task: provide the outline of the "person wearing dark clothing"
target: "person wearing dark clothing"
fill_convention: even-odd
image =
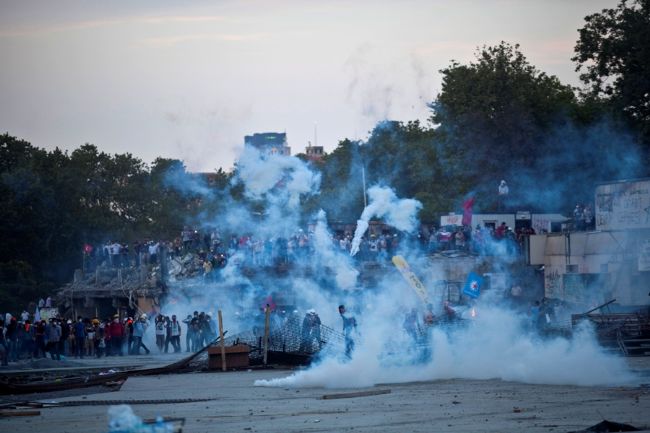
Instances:
[[[69,356],[68,342],[70,335],[71,330],[71,326],[69,322],[62,321],[61,328],[61,338],[59,342],[59,353],[64,356]]]
[[[125,330],[127,338],[127,354],[132,354],[133,352],[134,338],[134,324],[133,320],[130,316],[126,323]]]
[[[4,327],[4,320],[0,320],[0,356],[2,359],[2,366],[7,366],[8,364],[8,355],[9,357],[8,351],[9,353],[8,345],[5,338]]]
[[[75,342],[75,357],[83,359],[84,355],[85,342],[86,334],[85,325],[81,316],[79,316],[73,327]]]
[[[48,352],[50,352],[51,360],[61,360],[59,349],[59,343],[61,336],[61,327],[55,319],[51,319],[51,321],[45,328],[45,333],[47,337],[48,342],[46,347]]]
[[[46,358],[45,336],[46,324],[45,320],[42,320],[36,324],[35,337],[34,357],[37,358],[41,356]]]
[[[5,339],[6,343],[8,347],[8,360],[14,362],[18,361],[18,347],[17,332],[18,326],[16,317],[12,317],[9,322],[6,328]]]
[[[35,327],[31,324],[30,320],[26,320],[23,326],[24,330],[22,335],[21,352],[24,353],[27,358],[33,358],[34,346],[35,331]]]

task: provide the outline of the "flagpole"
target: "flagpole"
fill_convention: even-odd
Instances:
[[[366,187],[365,172],[365,168],[362,164],[362,178],[363,190],[364,206],[364,210],[367,206]]]

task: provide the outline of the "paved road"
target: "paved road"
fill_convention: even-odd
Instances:
[[[445,380],[383,385],[365,389],[285,388],[255,387],[254,380],[284,377],[292,372],[284,370],[252,370],[235,372],[197,373],[131,378],[116,392],[70,397],[57,400],[132,400],[209,398],[214,400],[199,403],[131,405],[136,414],[144,418],[153,418],[158,415],[186,418],[184,432],[401,432],[565,432],[587,428],[605,419],[631,424],[638,427],[650,426],[650,390],[647,386],[624,387],[590,387],[526,384],[496,380]],[[38,417],[0,419],[0,429],[14,433],[61,432],[107,433],[107,406],[81,406],[43,409]],[[391,391],[384,394],[336,399],[323,399],[323,395],[363,391],[366,390]],[[650,382],[650,357],[643,360],[631,360],[631,366]]]

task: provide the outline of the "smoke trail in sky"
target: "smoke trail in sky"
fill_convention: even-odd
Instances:
[[[383,218],[386,223],[401,231],[412,232],[417,226],[417,212],[421,209],[422,205],[419,201],[412,199],[399,199],[391,188],[377,186],[373,186],[368,191],[369,203],[364,209],[361,216],[357,222],[357,227],[355,231],[350,254],[353,256],[357,254],[361,240],[368,227],[369,220],[373,217]]]

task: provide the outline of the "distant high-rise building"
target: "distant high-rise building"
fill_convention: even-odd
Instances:
[[[291,149],[287,144],[287,140],[286,133],[281,133],[268,132],[264,133],[255,133],[252,135],[245,136],[245,145],[254,147],[260,151],[269,154],[279,154],[289,156],[291,155]]]

